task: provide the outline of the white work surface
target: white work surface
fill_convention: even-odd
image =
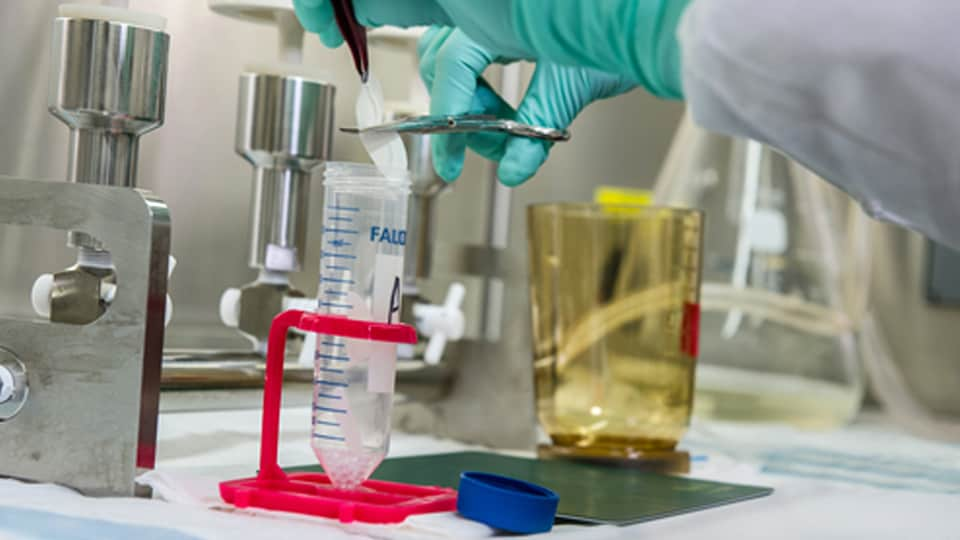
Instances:
[[[899,434],[880,417],[867,417],[844,430],[827,433],[799,432],[784,427],[696,422],[682,445],[694,455],[693,477],[774,487],[773,496],[628,527],[558,528],[550,537],[577,538],[655,538],[659,540],[695,538],[960,538],[960,446],[937,444]],[[177,501],[84,498],[62,488],[0,480],[0,538],[124,538],[177,540],[191,538],[313,538],[461,538],[489,536],[491,530],[449,514],[411,518],[403,527],[345,526],[324,519],[228,509],[216,499],[215,481],[254,475],[258,453],[259,411],[168,413],[161,416],[158,471],[150,474],[157,491]],[[309,447],[309,408],[285,409],[281,423],[280,464],[293,466],[316,462]],[[394,433],[391,456],[437,453],[466,449],[466,445],[432,438]]]

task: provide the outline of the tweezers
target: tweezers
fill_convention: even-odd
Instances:
[[[562,142],[570,139],[570,134],[567,130],[528,125],[490,115],[474,115],[428,116],[430,115],[410,118],[361,129],[357,127],[340,127],[341,132],[356,134],[362,133],[391,132],[428,134],[437,133],[455,133],[498,132],[507,133],[511,135],[557,142]]]
[[[335,16],[335,20],[351,53],[355,67],[363,83],[367,82],[369,75],[369,54],[366,28],[358,23],[355,13],[352,0],[332,0],[331,2]]]

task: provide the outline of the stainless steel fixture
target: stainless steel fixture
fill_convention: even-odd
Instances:
[[[258,349],[263,352],[273,317],[284,308],[287,298],[303,298],[305,294],[290,285],[288,274],[302,270],[306,248],[311,171],[331,154],[335,86],[324,82],[293,75],[247,72],[240,76],[235,150],[254,167],[254,182],[252,202],[249,266],[261,272],[256,280],[237,289],[227,289],[221,302],[221,312],[225,323],[236,328],[255,343]]]
[[[163,124],[169,36],[160,30],[136,25],[128,21],[62,16],[54,20],[51,75],[48,88],[48,110],[70,128],[67,176],[69,182],[131,188],[136,186],[137,161],[140,136]],[[50,287],[49,317],[51,321],[87,324],[103,314],[115,281],[109,254],[102,241],[83,231],[69,231],[68,245],[78,248],[78,263],[39,283]],[[116,10],[121,17],[124,10]]]
[[[250,266],[259,269],[283,272],[293,272],[302,269],[306,241],[310,173],[314,168],[329,157],[331,151],[335,87],[331,84],[294,75],[287,76],[250,72],[240,75],[236,139],[236,151],[254,167],[254,187],[251,237]]]
[[[63,484],[91,495],[133,495],[137,472],[154,466],[163,333],[167,259],[169,250],[169,215],[166,205],[146,192],[112,187],[7,178],[0,178],[0,224],[85,231],[104,242],[111,250],[117,278],[116,296],[104,314],[89,324],[80,325],[2,316],[0,320],[0,366],[14,373],[17,382],[12,396],[0,404],[0,476]]]
[[[169,36],[162,31],[114,21],[65,17],[58,17],[54,22],[52,75],[49,86],[48,105],[50,112],[70,127],[70,140],[67,179],[72,182],[129,187],[136,187],[137,159],[140,137],[163,124]]]
[[[435,200],[449,187],[434,171],[432,163],[429,135],[404,134],[402,138],[406,146],[412,186],[411,190],[412,194],[408,214],[407,236],[409,240],[407,252],[405,256],[404,283],[404,290],[413,292],[418,290],[417,279],[428,279],[430,275],[431,260],[436,233],[435,229],[436,213]]]
[[[168,37],[163,31],[126,18],[124,10],[114,10],[118,20],[100,18],[103,12],[87,17],[76,11],[55,19],[48,101],[49,111],[71,128],[66,183],[0,177],[0,224],[41,227],[69,232],[69,245],[77,247],[77,264],[63,271],[42,276],[34,287],[34,307],[49,320],[31,320],[6,314],[0,320],[0,475],[63,484],[91,495],[132,495],[136,492],[134,481],[137,472],[154,466],[170,240],[170,220],[167,205],[146,191],[135,190],[139,136],[163,123]]]

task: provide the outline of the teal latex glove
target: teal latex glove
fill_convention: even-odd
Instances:
[[[447,25],[453,24],[437,0],[353,0],[355,14],[359,23],[368,27],[377,27],[386,25],[404,27],[428,25],[434,24]],[[325,45],[332,48],[339,47],[344,41],[335,20],[334,12],[330,0],[293,0],[296,14],[305,30],[318,34]]]
[[[513,59],[494,55],[464,34],[461,30],[447,27],[431,27],[421,39],[419,46],[421,75],[431,94],[431,114],[448,115],[468,113],[477,114],[490,114],[532,125],[566,129],[582,109],[594,101],[623,93],[637,86],[628,79],[585,68],[566,67],[544,62],[538,63],[525,96],[516,111],[501,99],[480,76],[485,68],[494,62],[508,62]],[[496,133],[435,135],[431,137],[434,164],[438,174],[450,182],[461,174],[467,146],[486,158],[499,162],[498,175],[502,183],[512,187],[522,183],[532,176],[546,159],[551,146],[550,142]]]
[[[682,96],[679,47],[675,30],[688,0],[352,0],[359,23],[369,26],[391,25],[398,26],[433,25],[456,26],[486,49],[508,58],[553,62],[560,65],[588,67],[629,77],[657,96],[676,98]],[[305,28],[320,35],[325,44],[334,48],[342,43],[334,18],[330,0],[293,0],[297,14]]]

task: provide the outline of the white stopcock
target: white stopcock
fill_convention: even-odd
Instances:
[[[0,366],[0,404],[4,403],[12,397],[15,387],[15,379],[13,373],[7,368],[3,366]]]

